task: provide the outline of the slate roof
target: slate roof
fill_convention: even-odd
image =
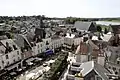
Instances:
[[[111,25],[113,32],[114,33],[120,34],[120,25]]]
[[[110,62],[115,63],[117,59],[118,56],[120,56],[120,47],[116,47],[108,46],[108,50],[111,51],[111,55],[109,59]]]
[[[94,62],[92,61],[88,61],[90,62],[85,62],[80,65],[80,68],[84,70],[81,70],[82,75],[85,76],[90,72],[92,71],[94,66]]]
[[[76,21],[74,25],[74,27],[80,30],[82,30],[87,31],[89,28],[92,22],[86,22]]]
[[[99,48],[93,41],[89,40],[88,41],[88,42],[91,46],[92,47],[95,49],[99,49]]]
[[[0,48],[0,55],[1,53],[4,54],[5,53],[6,47],[6,42],[8,42],[10,47],[13,49],[11,50],[14,50],[13,45],[14,45],[18,48],[19,48],[17,44],[12,40],[14,39],[4,39],[6,40],[1,40],[0,43],[1,41]]]
[[[84,70],[81,70],[81,74],[82,72],[83,76],[85,76],[91,72],[93,70],[104,80],[109,80],[107,76],[106,77],[106,73],[110,74],[109,73],[105,68],[98,64],[93,61],[89,61],[89,62],[82,63],[80,67],[81,68]]]
[[[109,79],[106,74],[106,73],[109,74],[109,73],[105,68],[100,65],[96,63],[93,64],[95,64],[94,67],[95,72],[104,80],[109,80]]]
[[[24,39],[22,35],[23,34],[16,34],[15,36],[15,40],[14,41],[20,48],[23,47],[24,47]]]
[[[54,40],[60,39],[59,35],[55,35],[51,36],[51,39]]]

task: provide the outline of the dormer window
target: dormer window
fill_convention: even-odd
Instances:
[[[4,63],[4,61],[2,60],[3,65]]]
[[[9,61],[8,60],[7,65],[9,65]]]
[[[6,48],[5,53],[7,53],[12,51],[12,47],[10,47],[8,42],[6,42]]]
[[[114,51],[117,53],[118,53],[118,51]]]
[[[8,55],[6,55],[6,59],[9,59]]]
[[[16,62],[14,58],[13,62]]]
[[[118,61],[117,62],[118,65],[120,62]]]
[[[16,45],[13,45],[14,50],[18,50],[17,49]]]
[[[46,41],[46,45],[49,45],[48,41]]]
[[[114,72],[116,69],[115,67],[112,68]]]

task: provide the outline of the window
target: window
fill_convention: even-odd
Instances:
[[[115,69],[117,68],[113,67],[113,71],[117,70]]]
[[[46,45],[49,45],[48,41],[46,41]]]
[[[13,62],[16,62],[14,58]]]
[[[117,64],[119,64],[119,61],[117,61]]]
[[[119,68],[119,72],[120,74],[120,70]]]
[[[96,57],[94,56],[92,56],[92,59],[96,59]]]
[[[17,51],[18,56],[19,55],[19,51]]]
[[[20,60],[20,57],[18,57],[18,60]]]
[[[118,53],[118,51],[114,51],[117,53]]]
[[[96,77],[96,80],[102,80],[102,78],[98,77]]]
[[[18,50],[17,49],[16,45],[13,45],[14,50]]]
[[[39,44],[38,47],[39,49]]]
[[[41,46],[42,48],[42,43]]]
[[[8,60],[7,65],[9,65],[9,61]]]
[[[119,72],[115,72],[116,76],[118,73]]]
[[[8,55],[6,55],[6,59],[9,59]]]
[[[4,64],[4,61],[1,62]]]
[[[40,53],[39,49],[38,51],[38,55]]]
[[[110,65],[108,68],[111,69]]]

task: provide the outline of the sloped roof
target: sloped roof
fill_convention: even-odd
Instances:
[[[94,63],[94,69],[97,74],[104,80],[109,80],[109,79],[106,74],[107,73],[109,73],[105,68],[100,65],[96,63]]]
[[[110,61],[114,63],[116,62],[118,55],[120,55],[120,47],[118,47],[108,46],[109,51],[112,51],[111,55],[109,59],[109,61]]]
[[[88,61],[90,62],[85,62],[81,64],[80,68],[84,69],[82,70],[81,71],[82,75],[85,76],[93,70],[104,80],[109,80],[106,74],[107,73],[109,73],[105,68],[98,64],[93,61]]]
[[[92,61],[88,61],[90,62],[85,62],[81,64],[80,68],[84,70],[81,70],[82,75],[85,76],[90,72],[93,70],[94,66],[94,62]]]
[[[101,36],[102,40],[108,42],[112,36],[111,34],[103,34],[103,36]]]
[[[1,41],[2,45],[0,45],[0,55],[1,53],[4,54],[5,53],[6,47],[6,42],[8,42],[10,47],[13,49],[14,49],[13,46],[14,45],[18,48],[19,48],[17,44],[15,43],[13,39],[4,39],[6,40],[1,40],[0,43]]]
[[[120,25],[111,25],[112,29],[114,33],[118,33],[119,35],[120,31]]]
[[[24,37],[23,39],[22,34],[17,34],[16,33],[14,42],[20,47],[24,47]]]
[[[95,49],[99,49],[99,47],[95,44],[92,42],[94,41],[88,40],[88,43]]]
[[[86,22],[76,21],[74,25],[74,27],[80,30],[84,30],[84,31],[88,30],[92,22]]]
[[[6,42],[10,43],[9,44],[9,46],[13,47],[11,46],[16,45],[17,49],[18,47],[18,45],[11,39],[7,39],[5,40],[1,40],[1,43],[5,46],[6,46]]]

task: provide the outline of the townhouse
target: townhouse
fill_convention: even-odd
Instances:
[[[17,62],[20,62],[21,58],[21,51],[19,47],[18,48],[17,43],[16,45],[12,39],[7,39],[5,40],[1,40],[0,43],[0,50],[1,48],[0,53],[0,59],[1,57],[0,61],[1,60],[0,62],[1,66],[0,64],[2,70],[3,68],[9,70],[13,69],[17,69],[22,66],[21,65],[21,64]],[[15,65],[13,64],[18,63]]]
[[[54,49],[62,47],[64,43],[64,38],[62,37],[57,36],[59,35],[55,35],[51,37],[51,48]]]
[[[78,46],[80,43],[82,39],[82,37],[79,37],[78,34],[76,34],[66,33],[66,36],[64,38],[64,45],[63,46],[68,48],[71,49],[73,45],[76,46]]]

